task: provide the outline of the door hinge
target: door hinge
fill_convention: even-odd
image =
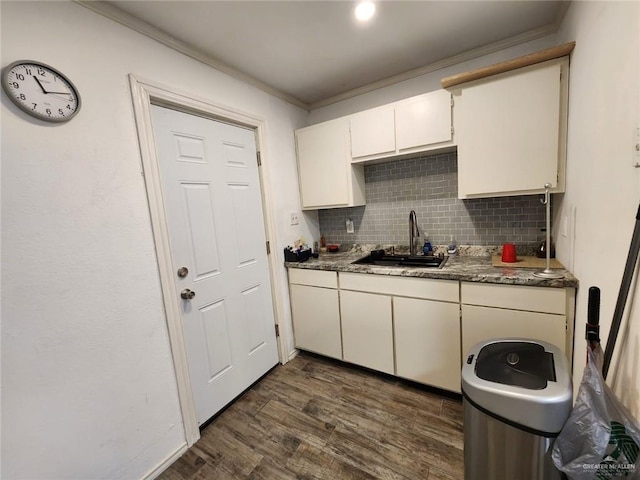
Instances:
[[[270,253],[270,242],[268,241],[266,241],[266,247],[267,255],[271,254]]]
[[[277,324],[275,324],[275,331],[276,337],[279,337],[280,336],[279,331],[279,325]]]
[[[260,166],[262,165],[261,156],[261,152],[259,151],[256,152],[257,156],[257,162],[258,166]]]

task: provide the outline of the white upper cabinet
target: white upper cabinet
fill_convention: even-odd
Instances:
[[[489,197],[528,194],[543,192],[545,183],[551,184],[552,192],[564,192],[566,153],[567,102],[568,92],[568,57],[563,57],[474,81],[451,89],[454,95],[454,117],[458,156],[458,198]]]
[[[408,99],[397,103],[395,109],[396,145],[400,154],[415,149],[423,149],[427,146],[451,142],[453,138],[451,94],[445,90],[438,90],[433,92]]]
[[[353,159],[374,155],[395,154],[396,150],[396,143],[393,105],[386,106],[372,109],[353,115],[350,119],[351,149],[351,155]]]
[[[439,90],[354,114],[350,118],[351,155],[353,162],[364,162],[453,146],[451,93],[445,90]]]
[[[351,165],[349,146],[349,131],[346,117],[300,129],[295,132],[298,160],[298,167],[301,201],[303,209],[311,209],[354,206],[365,204],[364,187],[364,173],[362,165]]]
[[[300,129],[295,132],[298,161],[298,170],[302,209],[349,207],[365,204],[364,164],[371,161],[437,149],[455,147],[452,130],[451,94],[444,89],[429,93]]]

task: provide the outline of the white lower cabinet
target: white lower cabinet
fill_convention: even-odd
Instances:
[[[575,290],[571,288],[553,288],[473,283],[462,282],[461,288],[462,342],[462,355],[463,361],[474,344],[493,338],[514,337],[545,341],[559,347],[571,361],[573,342],[573,308],[575,301]]]
[[[392,314],[391,297],[386,295],[341,290],[340,295],[340,303],[342,324],[343,360],[394,375]]]
[[[295,347],[342,360],[342,351],[339,304],[337,285],[337,276],[335,272],[289,269],[291,306],[295,341]]]
[[[572,359],[575,288],[548,288],[368,274],[328,271],[289,268],[291,305],[296,347],[449,391],[460,392],[461,366],[473,344],[492,338],[517,337],[544,341],[556,345]]]
[[[396,374],[401,377],[456,392],[460,392],[460,317],[459,304],[409,298],[394,297],[393,303],[396,363]]]

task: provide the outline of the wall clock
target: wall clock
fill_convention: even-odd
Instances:
[[[67,122],[78,113],[81,105],[80,95],[71,81],[63,74],[54,68],[40,62],[28,60],[22,60],[10,64],[3,69],[1,79],[2,86],[8,96],[21,110],[38,119],[49,122]]]

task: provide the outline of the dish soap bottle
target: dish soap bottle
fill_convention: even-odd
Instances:
[[[433,248],[431,243],[428,238],[429,237],[425,237],[425,239],[424,244],[422,249],[424,255],[432,255],[433,253]]]
[[[448,255],[456,255],[457,253],[457,244],[452,234],[447,250]]]
[[[536,251],[536,257],[541,258],[546,258],[547,250],[546,237],[540,243]],[[550,258],[555,258],[555,247],[552,236],[550,238],[550,245],[551,243],[550,252]],[[546,229],[542,229],[541,232],[546,232]]]

